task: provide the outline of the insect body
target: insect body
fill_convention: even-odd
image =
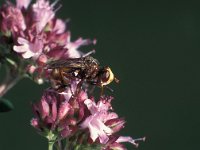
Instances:
[[[107,85],[113,81],[113,80],[117,81],[117,80],[109,67],[101,67],[99,66],[99,62],[94,58],[90,56],[85,56],[87,57],[76,58],[64,60],[56,61],[50,63],[47,67],[47,68],[51,70],[50,81],[51,79],[52,85],[55,89],[61,88],[67,86],[74,80],[80,80],[84,82],[102,87]]]

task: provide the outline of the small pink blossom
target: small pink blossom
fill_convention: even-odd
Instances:
[[[35,119],[41,120],[39,121],[43,123],[39,123],[45,125],[50,125],[50,127],[56,126],[55,125],[57,119],[57,115],[58,109],[57,107],[58,103],[56,99],[56,94],[55,96],[52,92],[46,91],[43,95],[41,99],[42,100],[35,104],[33,104],[33,110],[35,114],[35,116],[37,118],[33,118]],[[39,128],[43,128],[42,126]]]
[[[48,59],[46,55],[42,54],[38,57],[37,62],[39,66],[41,66],[45,65],[47,63]]]
[[[105,121],[109,119],[107,118],[109,113],[107,112],[109,109],[109,105],[108,103],[104,103],[101,101],[96,105],[92,100],[88,99],[84,101],[84,103],[90,111],[91,115],[85,119],[85,120],[81,125],[82,128],[88,128],[90,132],[90,136],[93,141],[95,141],[98,137],[100,141],[100,143],[105,144],[109,139],[109,134],[110,136],[113,132],[113,130],[107,126],[105,125]]]
[[[35,116],[36,117],[32,119],[31,124],[34,127],[39,131],[40,131],[44,129],[49,129],[47,130],[58,132],[58,135],[62,137],[67,136],[68,136],[78,129],[77,122],[74,116],[73,118],[73,115],[75,115],[71,112],[74,112],[72,107],[70,103],[70,102],[67,101],[63,95],[58,93],[54,90],[53,89],[49,89],[45,91],[41,99],[38,103],[34,104],[33,105],[33,109]],[[36,125],[36,120],[37,122],[37,128]]]
[[[34,118],[31,120],[31,125],[35,128],[39,128],[39,123],[38,119]]]
[[[56,32],[56,34],[60,34],[64,33],[65,29],[66,31],[66,26],[65,22],[60,19],[56,19],[55,24],[53,30],[53,32]]]
[[[30,66],[27,66],[27,71],[29,74],[33,74],[36,70],[36,66],[32,65],[28,65]]]
[[[49,4],[49,1],[45,0],[37,0],[35,4],[32,5],[32,9],[33,13],[32,12],[33,18],[33,20],[36,24],[36,28],[38,33],[40,33],[51,19],[55,16],[55,14],[53,10],[53,6]]]
[[[13,50],[19,53],[21,53],[23,58],[27,59],[33,57],[37,58],[42,52],[43,44],[42,40],[37,38],[34,38],[32,42],[31,40],[31,42],[24,38],[20,37],[17,40],[17,41],[19,45],[20,46],[15,45],[13,46]]]
[[[84,39],[80,38],[75,41],[76,42],[71,42],[70,39],[71,36],[68,36],[67,42],[65,46],[65,48],[66,48],[68,49],[67,54],[68,57],[71,58],[77,58],[81,57],[80,52],[78,50],[79,47],[92,44],[96,43],[88,39]]]
[[[128,136],[120,136],[116,141],[117,143],[128,142],[136,146],[137,147],[138,147],[138,143],[135,142],[139,141],[145,141],[145,136],[144,138],[134,139],[132,137]]]
[[[60,93],[59,94],[63,95],[65,99],[65,101],[69,102],[69,101],[73,95],[76,91],[77,87],[77,84],[80,82],[76,81],[72,81],[70,84],[70,87],[65,89],[66,90]]]
[[[118,143],[126,142],[130,142],[131,143],[137,147],[138,147],[138,145],[132,137],[129,137],[121,136],[115,141]]]
[[[24,17],[20,9],[16,7],[12,4],[10,3],[6,3],[8,4],[4,4],[0,11],[1,19],[0,18],[1,31],[6,32],[10,31],[14,34],[12,35],[16,35],[17,32],[24,31],[26,29],[26,25]]]
[[[27,9],[27,8],[29,5],[31,1],[32,0],[16,0],[16,4],[18,8],[22,9],[23,8]]]
[[[128,142],[132,144],[136,147],[140,146],[139,145],[138,142],[143,141],[145,141],[145,137],[143,138],[133,139],[132,137],[128,136],[112,136],[106,144],[103,149],[104,150],[127,150],[123,144],[121,143]]]

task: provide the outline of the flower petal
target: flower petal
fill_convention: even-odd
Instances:
[[[17,7],[21,9],[22,8],[28,9],[27,8],[29,5],[31,1],[32,0],[16,0],[16,3]]]
[[[71,107],[69,103],[66,101],[62,103],[59,109],[58,114],[58,120],[62,120],[67,114]]]

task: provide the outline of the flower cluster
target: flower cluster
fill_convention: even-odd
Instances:
[[[4,51],[0,51],[1,58],[0,63],[3,59],[7,60],[7,58],[12,59],[12,61],[19,69],[23,70],[23,74],[33,75],[33,73],[42,75],[42,67],[48,62],[53,60],[73,58],[77,58],[81,56],[81,52],[77,49],[82,46],[91,44],[95,44],[95,40],[84,39],[80,38],[73,42],[71,40],[71,35],[69,30],[67,27],[66,22],[61,19],[55,17],[55,12],[61,7],[57,6],[57,1],[51,4],[48,0],[36,0],[36,2],[31,4],[31,0],[16,0],[16,5],[7,0],[5,4],[0,8],[0,33],[1,47],[4,47]],[[41,81],[40,79],[35,81]]]
[[[76,83],[72,83],[71,89],[69,86],[64,92],[60,93],[51,88],[46,90],[43,95],[41,99],[37,104],[33,104],[33,109],[35,116],[31,121],[31,125],[36,128],[38,132],[47,138],[56,142],[62,141],[63,139],[67,139],[67,145],[68,149],[76,149],[77,147],[81,148],[94,149],[97,147],[102,150],[124,150],[126,149],[122,143],[123,142],[129,142],[136,146],[138,146],[137,140],[138,141],[144,140],[144,138],[140,139],[132,139],[131,137],[123,136],[119,136],[118,133],[124,126],[125,122],[122,118],[119,118],[117,114],[113,110],[111,104],[112,97],[101,96],[99,100],[95,101],[94,97],[89,97],[86,91],[79,89]],[[95,148],[91,146],[96,146]]]

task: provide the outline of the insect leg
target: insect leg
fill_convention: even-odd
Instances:
[[[95,89],[95,85],[92,85],[92,87],[89,91],[88,93],[91,94],[93,93]]]
[[[104,96],[103,95],[104,90],[104,86],[101,86],[101,90],[100,97]]]
[[[61,70],[61,74],[60,72],[62,79],[62,81],[65,86],[68,85],[69,85],[71,77],[71,76],[66,73],[62,71]]]
[[[83,80],[81,80],[78,84],[76,90],[76,95],[78,95],[80,93],[83,82]]]
[[[72,95],[73,98],[75,93],[73,92],[71,84],[69,84],[70,91]]]

